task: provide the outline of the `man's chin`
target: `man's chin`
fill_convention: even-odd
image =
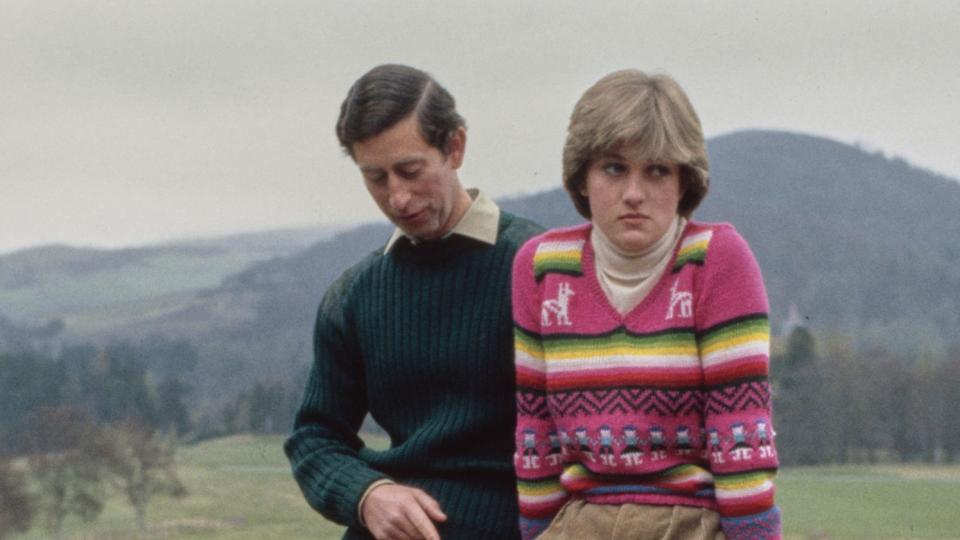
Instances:
[[[419,241],[428,241],[440,238],[442,234],[438,233],[437,228],[427,225],[417,226],[413,226],[397,224],[397,225],[405,235]]]

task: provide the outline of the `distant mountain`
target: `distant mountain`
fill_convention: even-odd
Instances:
[[[769,131],[747,131],[711,139],[709,146],[714,184],[698,218],[732,221],[750,242],[764,272],[775,322],[782,320],[791,304],[795,304],[813,329],[822,332],[852,335],[860,345],[881,344],[909,351],[922,344],[935,347],[958,340],[955,329],[960,328],[960,182],[916,168],[902,160],[817,137]]]
[[[910,166],[901,160],[822,138],[774,131],[743,131],[711,139],[708,144],[711,161],[711,189],[695,218],[701,221],[731,221],[748,240],[762,266],[771,302],[771,319],[776,333],[793,305],[814,333],[846,335],[862,346],[878,345],[906,352],[922,347],[938,351],[955,342],[960,320],[960,182]],[[285,379],[300,376],[309,358],[311,330],[316,307],[326,287],[347,267],[384,243],[391,229],[386,223],[359,227],[285,255],[247,265],[242,271],[209,278],[206,287],[180,288],[166,295],[145,296],[136,301],[75,310],[65,319],[66,331],[74,336],[101,339],[124,337],[136,339],[154,333],[188,337],[200,346],[202,359],[196,375],[200,389],[226,393],[262,378]],[[581,222],[566,194],[559,189],[500,201],[502,207],[551,227]],[[144,254],[99,254],[96,262],[74,263],[74,269],[106,264],[114,256],[115,281],[144,260]],[[0,257],[0,285],[23,278],[5,271],[6,260]],[[94,292],[109,294],[110,286],[104,284]],[[60,270],[67,284],[71,270]],[[180,271],[185,275],[199,271],[196,267]]]
[[[711,190],[694,219],[732,222],[749,241],[763,269],[770,299],[773,330],[777,332],[792,304],[814,331],[847,335],[863,346],[875,343],[909,350],[923,343],[939,349],[956,339],[953,334],[960,324],[960,182],[910,166],[902,160],[819,137],[772,131],[744,131],[710,139],[708,147],[711,159]],[[386,225],[363,227],[316,245],[292,257],[254,266],[224,283],[226,287],[259,291],[257,325],[263,316],[286,328],[297,327],[308,335],[314,309],[323,290],[345,268],[384,242],[390,229]],[[501,201],[501,207],[551,227],[581,222],[566,193],[559,189]]]
[[[0,315],[20,320],[66,317],[76,313],[145,301],[217,287],[223,278],[240,271],[253,263],[289,255],[333,234],[337,229],[299,228],[233,235],[122,249],[79,248],[62,245],[50,245],[22,250],[0,256]]]

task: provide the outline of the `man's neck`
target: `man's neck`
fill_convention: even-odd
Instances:
[[[439,237],[445,236],[450,233],[463,218],[466,213],[469,209],[473,201],[465,188],[458,184],[458,192],[453,210],[450,215]]]

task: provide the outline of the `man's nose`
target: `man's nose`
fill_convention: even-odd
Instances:
[[[404,184],[402,180],[391,174],[388,179],[389,201],[391,208],[401,212],[405,210],[411,198],[408,188]]]

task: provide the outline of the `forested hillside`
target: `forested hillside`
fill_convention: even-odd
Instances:
[[[960,183],[910,166],[901,160],[822,138],[781,132],[748,131],[711,139],[711,190],[695,219],[733,222],[752,245],[764,272],[770,298],[773,329],[778,334],[792,305],[817,336],[841,336],[860,349],[880,347],[902,355],[922,350],[944,353],[955,341],[960,321]],[[108,300],[132,280],[125,271],[156,265],[156,253],[148,251],[99,252],[54,271],[44,267],[13,272],[9,257],[0,258],[0,299],[17,298],[17,313],[39,310],[23,303],[42,305],[64,303],[57,290],[84,290],[89,304],[66,309],[62,326],[35,319],[27,326],[37,336],[59,335],[77,341],[143,340],[157,335],[192,342],[200,358],[192,376],[198,395],[221,400],[262,380],[296,380],[309,363],[311,330],[316,305],[329,283],[352,263],[383,244],[391,228],[384,223],[358,227],[301,249],[251,265],[237,259],[234,273],[226,272],[223,247],[196,245],[189,248],[194,256],[215,254],[199,268],[181,264],[173,275],[182,280],[208,279],[204,285],[117,304]],[[551,227],[580,222],[566,194],[560,189],[500,201],[504,208]],[[21,293],[54,273],[60,284],[26,300]],[[0,313],[23,325],[6,306],[0,303]]]
[[[844,335],[861,347],[884,346],[903,353],[924,346],[943,351],[954,341],[954,331],[960,324],[960,184],[875,153],[820,138],[786,133],[753,131],[719,137],[710,141],[712,188],[695,219],[733,222],[752,245],[763,269],[771,301],[772,321],[777,334],[793,304],[808,326],[821,335]],[[258,291],[257,315],[250,321],[245,332],[261,344],[280,334],[307,343],[314,309],[324,288],[347,266],[383,243],[390,229],[385,225],[363,227],[316,245],[292,257],[258,265],[228,280],[224,287],[237,291]],[[502,207],[551,227],[581,221],[565,193],[559,189],[502,201]]]

